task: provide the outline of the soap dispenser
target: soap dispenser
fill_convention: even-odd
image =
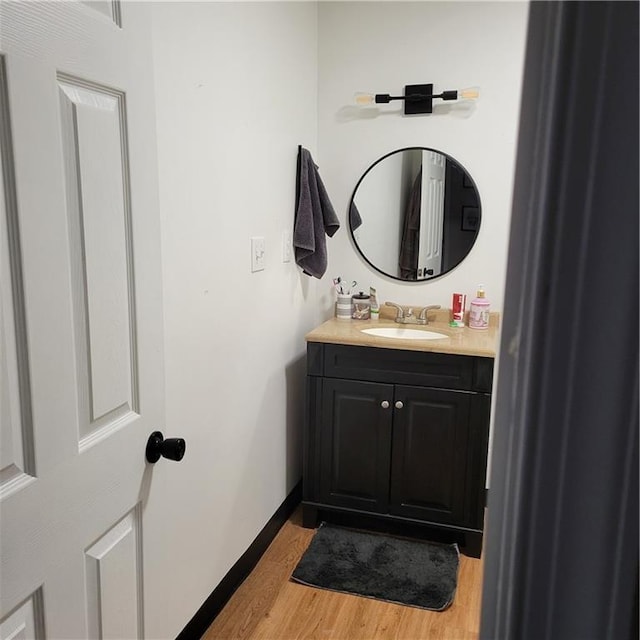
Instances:
[[[485,295],[484,286],[480,284],[477,291],[477,296],[471,302],[469,320],[469,328],[474,329],[488,329],[489,323],[490,302],[486,299]]]

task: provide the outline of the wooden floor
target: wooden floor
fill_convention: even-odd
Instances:
[[[302,639],[333,639],[356,640],[391,639],[404,640],[474,640],[478,639],[482,575],[482,561],[461,555],[457,589],[454,604],[444,612],[434,612],[300,585],[289,580],[291,573],[313,537],[314,531],[301,527],[301,513],[299,508],[282,528],[254,570],[232,597],[203,637],[204,640],[241,639],[285,640]]]

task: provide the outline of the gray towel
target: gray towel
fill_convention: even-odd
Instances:
[[[350,222],[351,230],[354,231],[362,225],[362,220],[354,200],[352,199],[350,210]]]
[[[327,267],[327,254],[325,234],[332,237],[338,229],[340,225],[316,166],[308,150],[300,148],[299,177],[299,198],[297,204],[293,240],[296,262],[303,270],[305,274],[319,278],[323,276]]]
[[[414,182],[407,207],[405,211],[403,222],[402,237],[400,248],[399,260],[400,276],[402,280],[417,280],[418,257],[419,243],[419,236],[421,217],[421,202],[422,168],[420,168]]]

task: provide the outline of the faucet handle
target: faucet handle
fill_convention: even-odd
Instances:
[[[419,317],[420,320],[424,320],[426,323],[427,317],[426,318],[427,311],[431,310],[440,309],[442,305],[430,305],[423,307],[420,312]]]
[[[404,317],[404,311],[402,307],[398,304],[393,302],[387,302],[389,301],[385,302],[385,306],[388,306],[396,308],[397,312],[395,320],[398,321],[403,319]]]

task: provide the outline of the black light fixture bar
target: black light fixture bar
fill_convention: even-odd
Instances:
[[[439,94],[433,94],[433,84],[422,84],[418,85],[405,85],[405,95],[401,96],[392,96],[388,94],[375,94],[375,103],[388,103],[394,100],[404,100],[404,113],[409,115],[413,114],[432,113],[433,109],[433,99],[438,98],[444,100],[457,100],[459,91],[455,90],[444,91]]]
[[[354,95],[356,104],[360,106],[367,106],[373,103],[384,104],[397,100],[404,101],[404,114],[424,114],[433,112],[433,99],[440,99],[446,101],[452,101],[461,99],[466,101],[478,99],[479,93],[479,87],[473,87],[444,91],[438,94],[433,94],[433,84],[422,84],[418,85],[406,85],[403,96],[393,96],[389,94],[375,94],[368,92],[358,92]]]

